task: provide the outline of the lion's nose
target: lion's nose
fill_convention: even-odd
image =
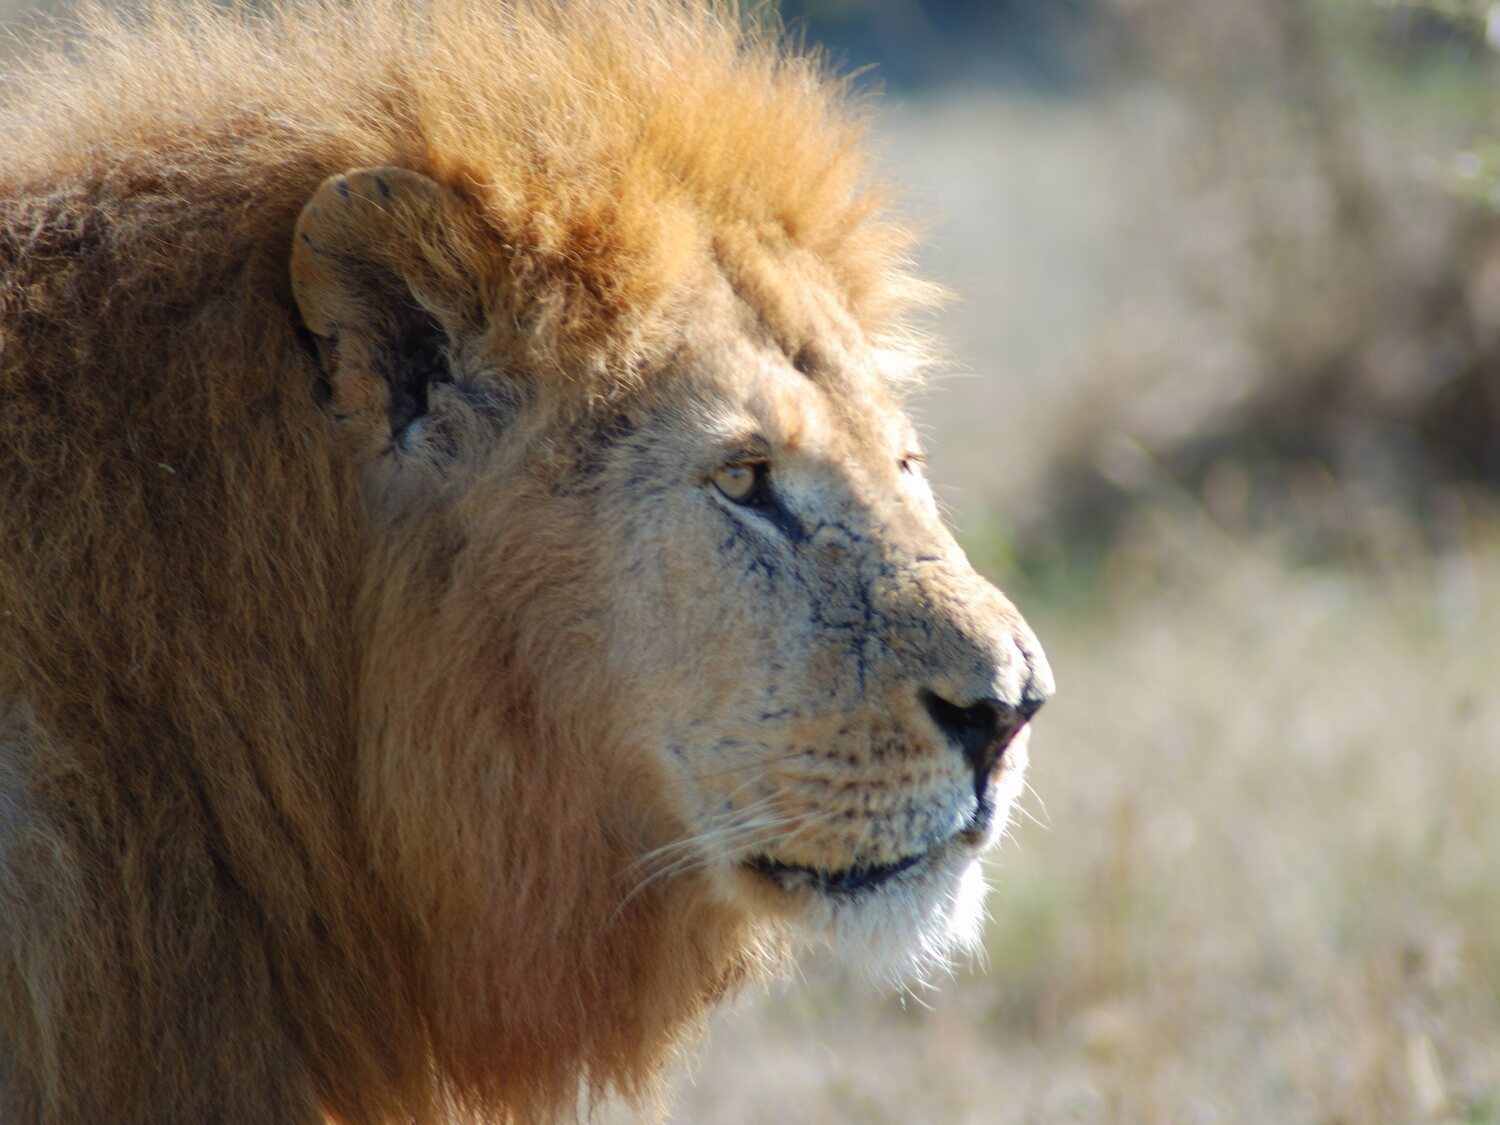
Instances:
[[[1029,685],[1015,705],[993,698],[985,698],[966,706],[953,703],[930,691],[922,692],[922,704],[939,729],[961,750],[974,772],[977,786],[982,789],[1005,749],[1046,700],[1048,694],[1038,686]]]

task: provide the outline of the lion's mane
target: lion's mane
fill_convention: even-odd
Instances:
[[[523,731],[544,704],[587,710],[558,669],[525,658],[566,605],[529,605],[499,652],[461,615],[400,651],[369,652],[361,622],[399,618],[419,576],[394,572],[379,607],[357,604],[371,560],[442,558],[394,541],[423,529],[368,522],[292,300],[286,268],[296,215],[326,176],[357,166],[404,165],[453,188],[502,239],[529,364],[568,384],[580,404],[605,396],[660,344],[653,334],[681,258],[769,236],[816,254],[874,337],[897,328],[903,307],[922,294],[901,265],[908,240],[863,185],[859,113],[819,66],[721,8],[674,0],[356,2],[248,12],[166,5],[123,17],[100,15],[10,76],[0,116],[0,962],[0,1116],[8,1120],[212,1120],[229,1105],[240,1121],[423,1119],[464,1111],[530,1119],[571,1107],[581,1087],[647,1094],[664,1059],[709,1003],[764,957],[757,936],[709,907],[667,909],[646,894],[604,935],[592,931],[623,849],[587,821],[578,749],[524,742],[504,778],[474,778],[503,794],[504,885],[478,888],[451,856],[480,846],[483,810],[435,805],[420,756],[402,765],[407,801],[377,833],[358,813],[375,769],[360,740],[370,715],[357,686],[372,670],[432,680],[495,676],[494,715],[464,710],[400,715],[401,699],[381,700],[385,720],[421,730],[424,755],[462,754],[465,737],[488,722]],[[532,597],[525,575],[565,564],[570,545],[549,528],[521,528],[508,538],[514,600]],[[745,266],[737,283],[774,303],[777,283]],[[429,881],[431,913],[415,913],[397,886]],[[430,870],[392,873],[394,851],[433,858]]]

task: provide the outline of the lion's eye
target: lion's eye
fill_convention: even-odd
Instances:
[[[721,467],[713,473],[711,479],[716,488],[728,499],[736,503],[745,504],[753,503],[767,471],[766,462],[738,462]]]

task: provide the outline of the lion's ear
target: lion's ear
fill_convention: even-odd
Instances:
[[[302,210],[296,226],[291,262],[293,292],[305,325],[315,338],[331,385],[334,411],[355,426],[369,447],[403,446],[427,413],[432,387],[452,380],[452,368],[464,338],[476,330],[484,303],[476,249],[482,242],[476,215],[456,194],[428,177],[400,167],[380,167],[333,176],[322,184]]]

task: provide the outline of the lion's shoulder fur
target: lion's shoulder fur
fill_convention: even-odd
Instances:
[[[297,212],[326,177],[353,167],[399,164],[437,179],[472,203],[502,245],[543,365],[595,396],[642,354],[686,262],[747,238],[815,256],[876,338],[919,293],[903,267],[906,234],[884,219],[859,155],[860,115],[817,61],[786,51],[771,32],[744,30],[728,7],[677,0],[360,1],[234,10],[167,3],[121,16],[93,12],[78,32],[10,73],[0,112],[0,728],[0,1116],[64,1120],[145,1118],[144,1106],[170,1107],[161,1120],[211,1120],[208,1075],[239,1099],[244,1120],[294,1120],[318,1112],[307,1090],[353,1121],[430,1111],[463,1089],[438,1093],[414,948],[422,925],[395,910],[369,842],[341,811],[356,806],[359,767],[352,685],[362,653],[352,625],[361,529],[356,480],[331,440],[286,275]],[[502,1091],[517,1106],[554,1106],[587,1065],[615,1085],[645,1084],[676,1023],[644,1017],[585,1062],[556,1057]],[[589,994],[537,979],[557,992],[556,1043],[588,1042]],[[725,980],[684,982],[679,1025]]]

